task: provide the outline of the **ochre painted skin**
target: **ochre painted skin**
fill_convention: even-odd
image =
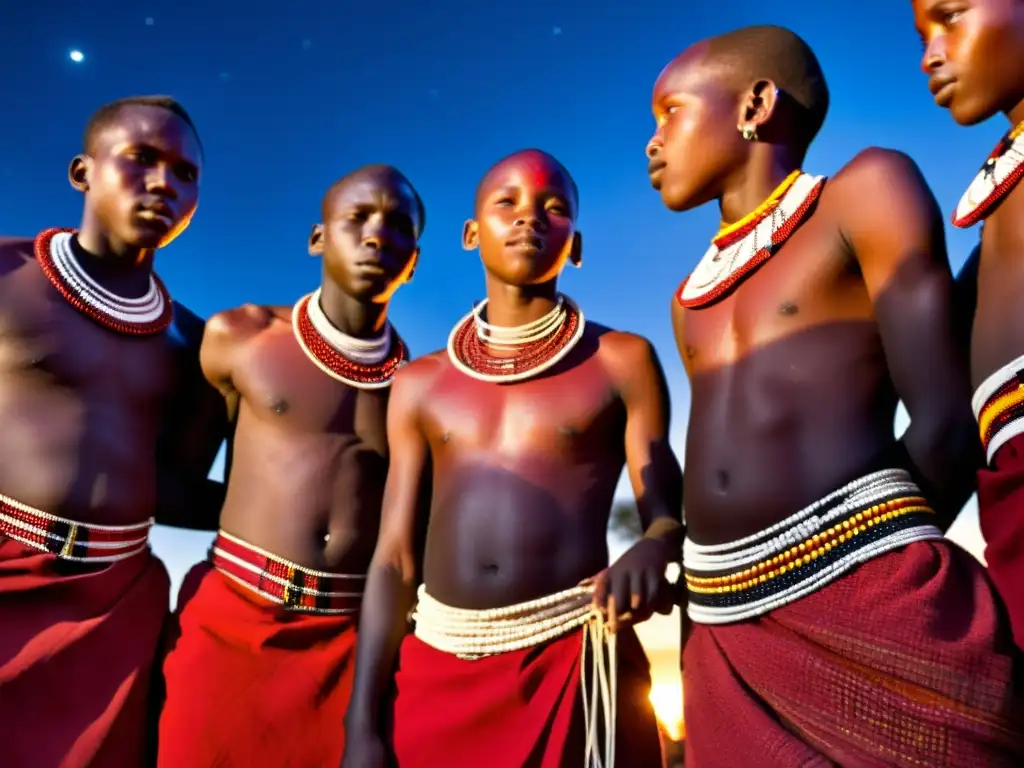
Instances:
[[[917,0],[913,3],[915,24],[925,49],[920,63],[939,106],[947,109],[958,123],[969,126],[1002,112],[1010,119],[1006,130],[1024,120],[1024,20],[1016,0],[971,0],[954,4],[928,0]],[[1024,279],[1024,192],[1018,183],[984,221],[980,249],[972,255],[972,264],[959,281],[966,315],[960,322],[973,326],[971,342],[972,381],[976,388],[992,373],[1024,353],[1024,317],[1018,309]],[[992,146],[978,145],[976,166],[980,167],[996,142],[993,138]],[[962,191],[967,189],[975,169],[963,178]]]
[[[419,564],[414,535],[428,514],[422,502],[430,489],[429,523],[424,560],[424,582],[434,597],[450,605],[476,609],[504,606],[561,591],[597,575],[600,585],[598,601],[611,618],[631,610],[635,621],[670,607],[664,575],[666,563],[679,552],[680,538],[646,539],[608,568],[606,533],[612,497],[624,464],[628,468],[643,523],[680,517],[681,475],[668,443],[669,406],[663,374],[650,343],[637,336],[608,329],[589,319],[581,341],[563,360],[537,377],[511,384],[484,383],[455,369],[444,350],[415,360],[397,374],[387,417],[391,460],[384,500],[380,539],[369,574],[353,697],[347,717],[346,765],[364,765],[383,754],[377,713],[414,599]],[[543,153],[530,151],[515,154],[488,173],[477,196],[475,218],[466,223],[462,242],[467,250],[479,248],[487,274],[487,322],[513,328],[541,318],[556,304],[556,278],[567,262],[579,263],[581,238],[575,230],[577,199],[571,180],[557,162]]]
[[[286,559],[317,570],[353,574],[365,574],[376,540],[388,458],[386,423],[389,389],[361,390],[329,377],[306,356],[292,333],[292,307],[258,307],[250,305],[216,315],[210,321],[202,355],[204,372],[225,396],[236,427],[221,526],[230,533]],[[407,278],[415,264],[419,217],[411,188],[388,169],[372,168],[349,176],[325,198],[325,221],[314,230],[310,251],[323,257],[322,308],[346,332],[374,337],[384,325],[388,299]]]
[[[80,522],[121,525],[138,522],[156,514],[159,521],[206,528],[215,518],[219,497],[207,493],[206,475],[224,435],[224,420],[215,393],[198,374],[196,318],[179,306],[175,331],[144,339],[123,337],[103,329],[62,300],[34,260],[32,239],[0,239],[0,424],[0,492],[23,503]],[[71,182],[86,195],[80,240],[89,253],[76,246],[79,260],[102,285],[124,296],[140,296],[148,285],[153,251],[185,228],[198,200],[199,145],[192,129],[176,115],[158,107],[123,107],[116,121],[98,136],[90,157],[76,158],[71,167]],[[138,214],[139,207],[157,200],[166,203],[169,219],[158,222]],[[187,495],[192,508],[180,506]]]
[[[902,397],[915,423],[904,440],[911,457],[942,503],[948,494],[951,510],[965,500],[975,458],[964,357],[956,342],[952,314],[952,282],[945,253],[939,209],[912,161],[897,153],[876,149],[863,152],[825,184],[815,209],[778,252],[720,300],[703,308],[685,309],[672,298],[672,317],[678,348],[691,382],[691,410],[687,440],[685,499],[688,534],[699,543],[729,542],[774,524],[866,472],[899,462],[893,439],[894,408]],[[704,68],[699,45],[672,63],[657,81],[652,102],[658,130],[648,146],[653,182],[669,209],[685,210],[718,198],[728,222],[754,210],[802,160],[803,150],[786,149],[783,142],[745,141],[736,126],[746,118],[755,121],[762,136],[771,130],[774,84],[744,98],[718,87],[714,68]]]

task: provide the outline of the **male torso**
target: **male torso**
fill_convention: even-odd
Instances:
[[[841,201],[830,194],[833,181],[826,184],[816,209],[779,251],[724,299],[703,308],[687,309],[673,301],[673,317],[679,348],[691,381],[692,402],[687,443],[685,499],[689,536],[703,543],[735,540],[773,524],[867,471],[880,468],[893,441],[893,418],[898,399],[891,382],[871,300],[854,256],[839,234],[836,210]]]
[[[514,604],[565,589],[601,571],[607,564],[606,528],[612,497],[624,464],[625,412],[616,384],[615,349],[635,339],[589,323],[582,341],[562,363],[540,377],[505,385],[475,380],[454,369],[444,352],[414,362],[407,372],[417,378],[420,426],[428,442],[433,463],[433,497],[424,563],[425,582],[433,596],[449,605],[475,609]]]
[[[32,239],[0,240],[0,424],[0,493],[20,503],[81,522],[123,526],[152,517],[156,500],[156,455],[163,408],[174,386],[177,372],[172,344],[164,333],[144,338],[129,338],[110,332],[81,314],[53,289],[34,258]]]
[[[1004,365],[1024,354],[1024,314],[1019,311],[1020,290],[1024,282],[1024,190],[1018,184],[984,221],[981,238],[981,255],[977,279],[977,301],[973,324],[971,350],[972,383],[976,388],[990,375]]]
[[[381,497],[387,470],[386,416],[388,389],[360,390],[327,376],[307,358],[292,332],[292,307],[256,307],[251,305],[216,316],[209,332],[224,339],[219,346],[231,359],[231,382],[221,386],[231,409],[236,409],[237,424],[232,448],[230,477],[220,525],[228,532],[278,556],[316,570],[355,574],[365,573],[376,539]]]

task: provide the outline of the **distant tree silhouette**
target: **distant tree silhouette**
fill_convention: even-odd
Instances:
[[[613,505],[609,522],[609,532],[628,543],[634,542],[642,537],[643,529],[635,502],[631,500],[618,500]]]

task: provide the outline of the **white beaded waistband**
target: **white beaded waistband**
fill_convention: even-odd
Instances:
[[[473,610],[448,606],[431,597],[422,584],[418,590],[418,602],[412,614],[417,639],[438,650],[468,660],[534,647],[561,637],[584,626],[581,649],[581,681],[586,733],[585,768],[614,768],[617,697],[617,649],[615,635],[607,631],[602,614],[592,609],[593,587],[575,587],[539,599],[493,609]],[[591,651],[591,671],[593,689],[588,695],[587,655]],[[600,722],[604,720],[603,754],[597,742]]]
[[[1021,414],[1020,397],[1010,394],[1011,403],[992,402],[999,391],[1020,378],[1019,374],[1024,370],[1024,355],[1011,361],[987,377],[975,391],[972,398],[972,407],[975,418],[982,430],[981,439],[986,451],[986,462],[991,463],[998,450],[1010,440],[1024,432],[1024,418]],[[989,429],[982,426],[983,422],[987,422],[993,417],[986,415],[993,410],[997,416],[1004,411],[1011,414],[1008,421],[993,428]],[[1006,394],[999,396],[998,401],[1006,401]]]
[[[900,469],[875,472],[843,487],[776,524],[737,541],[714,545],[699,545],[687,539],[684,544],[684,567],[689,595],[687,612],[694,621],[707,624],[726,624],[762,615],[811,593],[869,559],[916,541],[942,539],[942,532],[931,522],[933,514],[907,471]]]

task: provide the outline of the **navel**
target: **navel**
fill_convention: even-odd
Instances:
[[[721,495],[725,495],[727,492],[731,483],[731,478],[728,472],[724,470],[717,470],[715,474],[716,480],[717,492]]]
[[[799,311],[798,307],[794,302],[786,301],[779,306],[778,310],[779,314],[786,316],[791,316],[796,315]]]

